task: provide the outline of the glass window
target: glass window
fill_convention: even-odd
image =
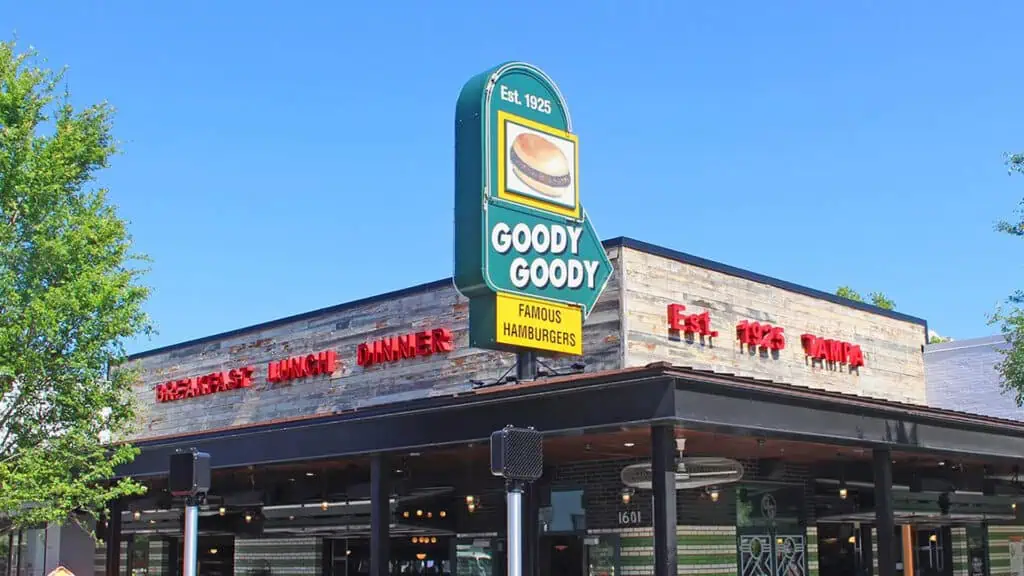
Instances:
[[[456,546],[455,575],[460,576],[493,576],[493,565],[490,541],[486,547],[480,541],[460,541]]]
[[[588,576],[619,576],[619,536],[614,534],[598,536],[596,544],[587,545],[587,554]]]
[[[980,525],[971,525],[966,527],[968,558],[968,576],[985,576],[987,572],[985,551],[986,547],[986,530],[984,526]]]
[[[564,490],[551,492],[551,505],[549,510],[542,514],[546,520],[545,531],[550,533],[569,532],[580,532],[586,530],[585,512],[583,500],[584,490]]]

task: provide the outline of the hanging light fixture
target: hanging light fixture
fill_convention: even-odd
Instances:
[[[429,519],[431,519],[433,517],[433,513],[431,511],[427,511],[426,513],[426,517]]]
[[[415,556],[417,560],[422,561],[426,559],[427,555],[424,553],[417,553]]]
[[[141,511],[137,510],[136,509],[133,513],[133,518],[136,522],[137,521],[141,519]]]
[[[326,500],[325,500],[321,502],[321,508],[323,511],[327,511],[330,505],[328,501]]]
[[[210,548],[209,553],[215,555],[218,553],[218,549],[214,547],[215,548]]]
[[[720,492],[717,486],[709,487],[708,493],[710,498],[713,503],[717,503],[720,498]]]
[[[850,537],[849,535],[848,542],[851,544],[855,544],[856,542],[856,537],[855,535],[851,535]]]
[[[846,500],[848,496],[848,490],[845,478],[840,481],[838,492],[840,499]]]
[[[418,537],[413,537],[412,536],[411,541],[413,544],[417,544],[419,541]]]
[[[445,510],[441,510],[439,513],[440,518],[445,518],[447,514]]]
[[[222,506],[222,507],[219,508],[218,511],[219,516],[223,516],[222,517],[226,515],[226,508]]]
[[[409,518],[410,516],[410,514],[408,510],[404,510],[402,515],[404,519],[405,518]]]
[[[423,510],[419,509],[416,512],[416,516],[418,517],[422,517],[424,513]]]
[[[468,512],[473,513],[476,508],[476,502],[475,497],[471,495],[467,495],[465,498],[466,503]]]
[[[621,500],[623,504],[629,504],[631,501],[634,492],[633,489],[627,487],[622,489],[621,494]]]
[[[437,538],[435,537],[431,537],[430,539],[430,543],[432,544],[436,544],[437,542]]]
[[[252,513],[247,511],[245,514],[244,519],[246,523],[251,523],[253,519],[253,517]]]

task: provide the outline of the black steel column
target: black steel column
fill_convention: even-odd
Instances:
[[[677,543],[676,528],[677,520],[675,478],[675,446],[674,429],[670,426],[651,426],[652,452],[652,478],[654,518],[654,576],[676,576],[678,571],[677,560]]]
[[[390,559],[389,554],[390,536],[389,531],[391,519],[389,476],[386,459],[382,454],[377,454],[372,457],[371,464],[371,523],[370,546],[370,576],[390,576]]]
[[[858,574],[864,576],[872,576],[874,572],[873,565],[873,554],[872,549],[873,543],[872,526],[868,524],[860,526],[855,536],[858,540],[860,552],[859,553],[859,569]]]
[[[106,576],[120,576],[120,551],[122,520],[123,503],[119,500],[115,500],[109,504],[109,517],[107,521],[106,540]]]
[[[877,534],[878,576],[895,576],[895,544],[892,489],[892,455],[890,449],[874,449],[873,454],[873,476],[876,523]]]

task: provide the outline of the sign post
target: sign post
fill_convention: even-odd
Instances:
[[[583,354],[582,326],[612,275],[612,266],[579,198],[579,144],[565,100],[555,83],[541,70],[519,61],[497,66],[468,80],[457,101],[455,129],[456,156],[454,281],[459,292],[470,300],[470,346],[518,352],[518,377],[529,380],[535,376],[535,352],[577,355]]]
[[[526,485],[540,478],[543,472],[543,435],[532,428],[519,428],[507,426],[503,429],[492,433],[490,442],[491,456],[491,473],[506,480],[507,529],[507,576],[522,576],[523,542],[522,496]],[[531,516],[530,521],[535,523],[537,519]]]
[[[182,572],[183,576],[197,576],[198,518],[198,507],[205,499],[210,487],[211,476],[210,471],[210,455],[190,448],[190,450],[179,450],[170,456],[168,479],[168,491],[175,497],[185,497],[185,516],[183,545],[184,549]]]

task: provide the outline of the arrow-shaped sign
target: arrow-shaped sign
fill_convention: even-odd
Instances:
[[[612,265],[579,199],[579,146],[564,99],[554,82],[539,69],[523,63],[505,63],[467,81],[456,105],[455,285],[470,301],[470,340],[471,346],[512,350],[531,349],[582,355],[582,326],[612,275]]]

